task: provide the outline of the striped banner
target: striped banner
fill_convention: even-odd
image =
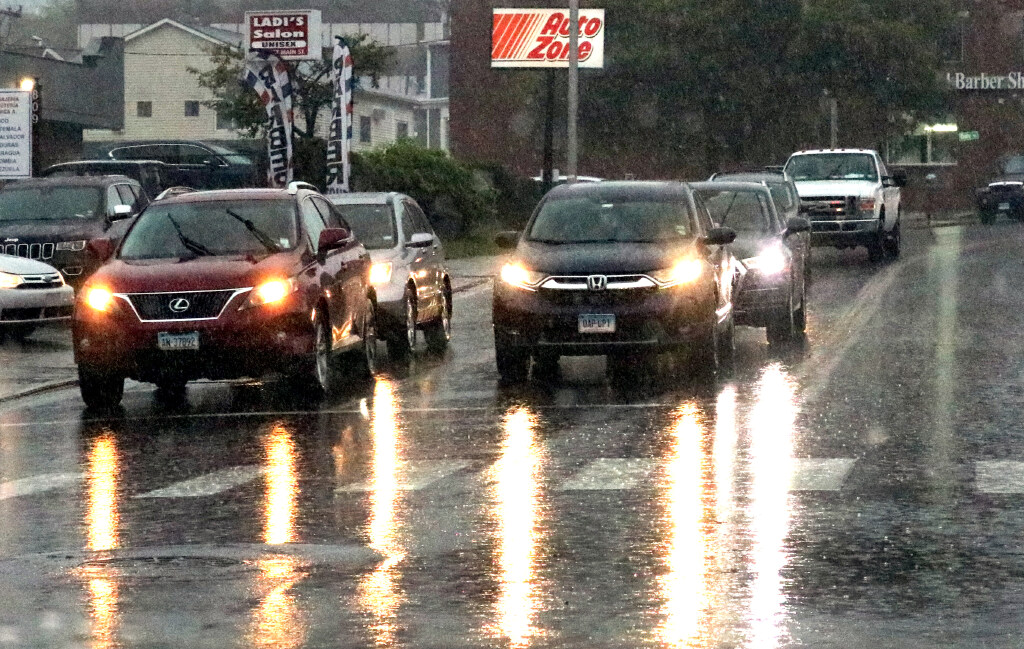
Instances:
[[[264,51],[248,52],[241,75],[242,84],[256,91],[264,105],[268,116],[267,133],[268,159],[268,187],[285,188],[294,179],[293,154],[293,93],[287,66],[276,54]]]
[[[327,146],[327,164],[326,193],[331,194],[350,192],[350,180],[351,170],[350,157],[353,132],[353,62],[349,46],[343,37],[337,36],[333,53],[332,72],[334,91],[331,122]]]

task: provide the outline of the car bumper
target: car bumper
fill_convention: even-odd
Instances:
[[[812,246],[850,246],[867,245],[878,240],[879,219],[871,219],[856,219],[832,221],[818,220],[812,220],[811,240]]]
[[[978,207],[980,211],[1011,213],[1015,213],[1024,211],[1024,193],[1015,193],[985,194],[978,195]]]
[[[23,324],[43,324],[71,320],[74,300],[74,290],[69,286],[65,285],[56,288],[34,289],[16,289],[0,290],[0,325]]]
[[[735,304],[736,314],[736,324],[755,327],[766,326],[770,320],[780,311],[785,311],[789,306],[789,277],[788,272],[777,280],[762,278],[749,271],[740,290],[737,295]]]
[[[493,321],[495,338],[508,346],[526,349],[534,353],[550,352],[565,355],[599,355],[643,349],[657,351],[683,347],[706,336],[719,320],[728,316],[728,310],[716,316],[714,294],[708,290],[698,292],[688,288],[662,289],[637,289],[635,295],[614,295],[619,291],[605,291],[598,295],[588,292],[564,291],[527,291],[509,287],[499,282],[494,293]],[[586,314],[615,315],[615,333],[579,333],[579,317]]]

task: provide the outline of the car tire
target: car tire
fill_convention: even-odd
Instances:
[[[892,231],[885,240],[885,251],[890,257],[894,259],[899,257],[901,252],[901,223],[898,217]]]
[[[379,356],[376,311],[375,306],[372,300],[368,299],[361,328],[362,342],[359,350],[353,353],[355,357],[353,367],[356,378],[363,381],[371,381],[377,373],[377,369]]]
[[[442,354],[448,347],[451,337],[451,317],[452,307],[450,289],[446,285],[441,294],[442,298],[441,311],[439,317],[426,325],[424,329],[424,335],[429,351],[435,354]]]
[[[385,341],[387,345],[388,354],[391,360],[399,362],[408,362],[415,348],[417,325],[417,314],[415,296],[412,287],[407,286],[403,298],[403,308],[404,320],[401,326],[391,329],[386,336]],[[377,322],[382,321],[378,316]]]
[[[718,371],[721,359],[720,354],[722,342],[717,325],[713,324],[709,327],[709,331],[693,342],[686,357],[687,361],[687,370],[690,375],[703,379],[713,378]]]
[[[720,369],[730,370],[733,368],[735,352],[735,319],[731,314],[723,332],[718,336],[717,345],[717,364]]]
[[[979,216],[982,224],[987,225],[991,225],[995,223],[996,219],[996,213],[990,210],[980,210]]]
[[[770,345],[774,345],[785,344],[794,339],[796,329],[794,319],[793,296],[791,288],[788,305],[774,314],[770,319],[766,328],[766,335]]]
[[[114,408],[122,401],[124,389],[124,377],[117,373],[93,367],[83,364],[79,364],[78,369],[80,393],[84,402],[89,409],[102,410]]]
[[[799,302],[799,306],[794,311],[793,317],[794,333],[797,336],[802,336],[806,331],[806,325],[807,279],[805,274],[800,285]]]
[[[495,357],[498,374],[503,384],[516,384],[524,382],[527,378],[529,370],[530,356],[526,351],[515,348],[501,340],[499,336],[495,336]]]

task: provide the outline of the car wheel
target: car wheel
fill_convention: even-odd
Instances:
[[[735,322],[734,317],[730,315],[729,320],[723,332],[718,336],[717,347],[717,363],[719,368],[723,368],[729,370],[732,368],[735,354]]]
[[[394,328],[387,334],[386,339],[389,357],[393,360],[401,362],[407,362],[411,356],[416,343],[417,312],[414,292],[412,288],[407,286],[403,299],[403,309],[404,319],[403,326]]]
[[[687,355],[687,370],[694,376],[707,379],[714,376],[719,368],[720,358],[719,354],[721,342],[717,325],[712,324],[707,332],[693,342]]]
[[[528,376],[530,356],[526,351],[512,347],[496,336],[495,341],[495,353],[497,370],[502,382],[508,384],[515,384],[524,382]]]
[[[432,352],[436,354],[441,354],[446,350],[451,338],[451,315],[452,307],[450,294],[447,285],[442,292],[442,296],[441,313],[439,318],[429,323],[424,329],[424,333],[428,348]]]
[[[123,398],[124,384],[124,377],[119,374],[79,363],[78,370],[80,391],[83,400],[89,409],[109,409],[118,405]]]
[[[766,333],[769,344],[773,345],[784,344],[790,341],[794,338],[795,326],[794,317],[793,292],[791,288],[787,306],[780,310],[772,316],[767,325],[766,329]]]
[[[795,335],[803,335],[806,330],[806,312],[807,290],[807,279],[805,274],[800,286],[799,301],[799,306],[794,310],[793,319]]]
[[[363,341],[355,362],[355,373],[358,378],[365,381],[372,380],[377,371],[379,355],[376,311],[372,300],[367,299],[366,307],[363,324],[361,331]]]
[[[901,251],[901,225],[899,217],[894,226],[893,230],[885,240],[885,249],[889,256],[893,258],[898,258]]]

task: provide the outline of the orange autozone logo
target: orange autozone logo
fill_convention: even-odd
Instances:
[[[495,9],[493,15],[492,48],[492,67],[564,67],[568,66],[569,50],[570,20],[568,10],[548,9]],[[581,67],[603,67],[603,54],[605,17],[603,9],[580,10],[579,27],[579,59]]]

